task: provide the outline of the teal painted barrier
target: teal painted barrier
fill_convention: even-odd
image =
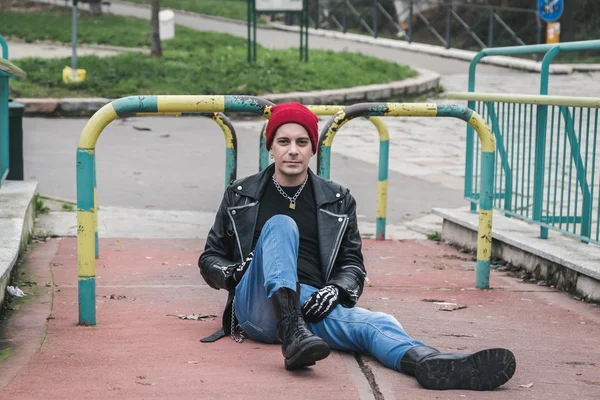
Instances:
[[[545,230],[551,229],[590,243],[600,244],[600,175],[597,159],[600,155],[598,151],[598,131],[600,98],[588,98],[553,96],[463,93],[448,93],[446,97],[457,100],[467,100],[476,104],[476,109],[483,109],[482,117],[491,125],[497,142],[498,164],[495,167],[495,197],[494,208],[504,211],[506,215],[537,224]],[[475,182],[470,200],[474,205],[478,201],[477,172],[468,176]],[[544,106],[547,111],[543,119],[539,114],[539,106]],[[474,162],[477,169],[479,157],[475,156]],[[507,163],[510,167],[501,167],[498,163]],[[475,152],[479,149],[477,142],[473,147]],[[544,129],[544,136],[539,135],[540,129]],[[505,152],[500,152],[502,146]]]
[[[475,92],[476,67],[486,56],[503,56],[526,55],[545,53],[540,68],[540,95],[548,95],[550,65],[554,58],[561,53],[567,52],[595,51],[600,50],[600,40],[583,41],[553,44],[505,47],[485,49],[476,54],[469,66],[468,92]],[[544,156],[547,131],[548,111],[547,105],[541,104],[536,107],[536,139],[535,143],[537,156],[534,171],[535,187],[533,202],[533,221],[542,222],[544,191],[543,183],[546,158]],[[464,197],[476,201],[478,191],[474,188],[473,171],[477,171],[473,167],[475,153],[474,148],[475,141],[472,127],[467,127]],[[548,238],[548,227],[542,224],[540,228],[540,237]],[[474,101],[469,101],[467,106],[472,109],[478,109]],[[477,202],[471,201],[471,210],[475,211]],[[503,168],[510,165],[504,161],[501,165]],[[510,171],[503,171],[507,175],[511,175]],[[510,195],[508,192],[502,195]]]

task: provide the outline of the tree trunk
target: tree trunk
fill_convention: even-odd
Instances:
[[[151,57],[162,57],[162,51],[160,38],[159,23],[160,0],[152,0],[151,19]]]
[[[97,16],[101,16],[102,14],[102,5],[101,0],[89,0],[90,12],[91,15],[95,17]]]

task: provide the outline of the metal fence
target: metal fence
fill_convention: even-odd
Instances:
[[[494,208],[503,211],[508,216],[513,216],[588,242],[600,244],[600,150],[598,146],[598,131],[600,98],[586,98],[555,96],[513,95],[467,93],[449,93],[448,98],[466,100],[475,104],[474,110],[480,114],[491,127],[496,139],[497,152],[494,183],[495,193]],[[474,204],[478,203],[480,190],[478,186],[479,146],[475,138],[468,138],[474,142],[468,144],[474,151],[467,154],[474,169],[468,172],[472,178],[472,189],[467,198]],[[545,112],[539,112],[542,106]]]
[[[310,3],[313,10],[310,12],[312,25],[315,29],[334,29],[345,33],[351,31],[365,33],[374,37],[387,36],[402,40],[435,43],[450,48],[453,43],[461,48],[480,49],[496,45],[527,44],[538,44],[542,40],[544,25],[535,8],[530,9],[467,3],[459,1],[406,0],[405,2],[380,0],[314,0]]]
[[[596,141],[588,138],[596,128],[595,118],[596,106],[593,98],[547,97],[550,75],[550,65],[557,55],[565,52],[600,51],[600,39],[578,42],[525,46],[504,47],[482,50],[473,57],[469,66],[468,93],[449,93],[448,98],[467,100],[469,109],[484,111],[498,142],[499,169],[496,173],[497,178],[509,191],[497,194],[509,203],[499,208],[522,218],[540,224],[540,238],[548,238],[549,228],[578,237],[587,242],[598,243],[598,219],[589,208],[598,197],[592,184],[597,174],[595,161]],[[485,57],[502,55],[507,56],[537,54],[544,53],[540,68],[540,96],[514,95],[488,95],[475,93],[476,67]],[[465,198],[472,200],[471,210],[475,211],[478,205],[473,201],[478,194],[472,177],[475,160],[473,130],[467,127],[465,171]],[[533,172],[534,181],[521,181],[522,190],[518,195],[522,210],[514,210],[517,199],[514,194],[516,182],[515,163],[509,162],[516,158],[520,166],[524,166],[532,151],[535,158],[534,171],[527,170],[528,177]],[[546,180],[558,178],[559,163],[562,159],[553,153],[561,150],[565,153],[565,160],[562,167],[572,172],[575,167],[575,177],[569,177],[562,171],[566,184],[560,178],[552,188]],[[545,169],[552,165],[549,154],[554,154],[555,175]],[[573,189],[573,179],[580,185],[579,192]],[[518,139],[519,134],[531,136],[525,141]],[[525,172],[518,169],[521,174],[519,179],[523,180]],[[512,146],[515,139],[517,148],[513,151]],[[579,130],[584,134],[582,145]],[[517,138],[511,138],[516,128]],[[533,151],[529,139],[534,140]],[[553,146],[548,147],[548,141],[552,141]],[[528,198],[533,190],[533,198]],[[587,176],[586,171],[590,171],[591,175]]]

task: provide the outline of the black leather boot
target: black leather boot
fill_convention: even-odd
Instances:
[[[406,374],[414,375],[422,386],[427,389],[439,390],[456,389],[476,390],[480,391],[491,390],[504,384],[513,377],[516,367],[516,359],[510,350],[499,348],[487,349],[472,354],[442,353],[435,349],[427,346],[416,346],[407,351],[401,361],[401,368]]]
[[[276,317],[278,322],[277,327],[277,339],[282,342],[282,352],[285,359],[285,369],[290,370],[312,365],[317,361],[325,358],[329,355],[330,351],[329,347],[325,341],[311,333],[306,325],[300,310],[299,299],[298,293],[288,288],[281,288],[274,293],[270,300]]]

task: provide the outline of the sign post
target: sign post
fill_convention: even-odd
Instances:
[[[546,39],[546,43],[549,44],[555,44],[560,43],[560,22],[549,22],[547,24]]]
[[[546,38],[546,43],[560,43],[560,22],[558,22],[563,12],[564,6],[564,0],[538,0],[538,12],[541,18],[547,23]]]
[[[257,61],[257,42],[256,38],[257,22],[257,14],[272,14],[284,12],[294,13],[300,15],[300,60],[308,63],[308,33],[309,19],[308,0],[247,0],[248,20],[248,63]]]

